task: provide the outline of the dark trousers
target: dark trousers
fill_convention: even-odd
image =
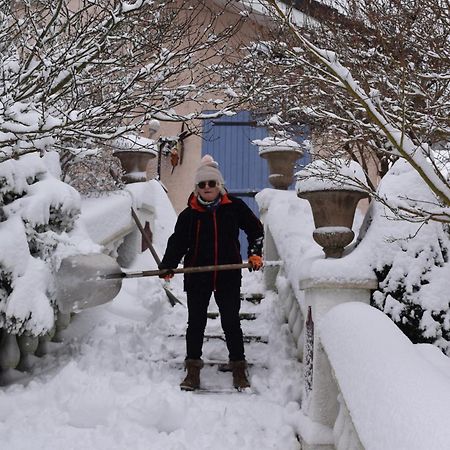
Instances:
[[[215,300],[219,310],[222,328],[225,335],[230,361],[239,361],[245,359],[242,330],[240,324],[240,319],[239,314],[241,301],[240,298],[240,288],[231,290],[221,291],[214,291]],[[187,359],[199,359],[202,354],[202,349],[205,329],[207,321],[207,310],[212,292],[208,290],[199,292],[187,290],[188,317],[188,325],[186,335]]]

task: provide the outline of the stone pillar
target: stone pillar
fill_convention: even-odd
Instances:
[[[280,258],[273,238],[269,228],[266,225],[264,233],[265,233],[264,240],[264,259],[268,261],[278,261]],[[268,290],[276,291],[276,279],[280,270],[280,266],[273,265],[264,267],[264,274],[263,272],[265,288]]]
[[[351,301],[358,301],[370,304],[370,292],[377,287],[376,279],[369,279],[353,281],[324,280],[323,278],[319,280],[311,279],[302,280],[299,287],[305,291],[305,303],[306,309],[311,311],[310,317],[305,318],[306,335],[312,329],[311,337],[305,339],[304,354],[309,356],[305,362],[304,374],[309,377],[305,382],[305,390],[302,411],[311,421],[332,429],[336,420],[339,406],[338,401],[338,389],[332,374],[332,370],[319,338],[320,321],[329,310],[339,304]],[[316,450],[329,450],[334,449],[334,445],[322,445],[304,441],[301,449]]]

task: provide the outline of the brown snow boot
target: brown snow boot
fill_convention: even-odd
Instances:
[[[236,389],[241,390],[251,387],[249,381],[247,377],[247,364],[245,360],[239,361],[230,361],[230,365],[232,370],[233,380],[233,385]]]
[[[185,359],[185,369],[187,370],[187,374],[184,380],[180,384],[181,390],[192,391],[200,387],[200,371],[203,366],[203,361],[200,359]]]

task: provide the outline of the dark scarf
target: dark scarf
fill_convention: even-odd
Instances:
[[[221,201],[221,196],[219,195],[215,200],[208,202],[202,199],[200,195],[198,195],[197,198],[199,202],[206,210],[210,211],[214,211],[220,203]]]

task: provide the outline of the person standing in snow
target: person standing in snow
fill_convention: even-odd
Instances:
[[[262,266],[263,226],[259,220],[242,200],[227,193],[224,186],[224,180],[217,164],[209,154],[202,158],[201,163],[195,174],[195,188],[188,200],[188,207],[180,213],[175,226],[174,232],[169,238],[164,256],[158,269],[167,270],[166,274],[160,276],[165,278],[173,276],[170,270],[176,268],[184,256],[184,267],[241,263],[239,236],[239,228],[246,233],[248,241],[248,260],[253,270],[259,270]],[[240,390],[251,386],[247,377],[247,366],[244,352],[243,335],[239,318],[240,304],[241,269],[187,274],[184,275],[184,288],[187,294],[188,318],[186,337],[186,352],[185,367],[187,375],[180,385],[181,390],[194,390],[200,387],[200,371],[203,366],[201,356],[209,302],[213,292],[220,313],[221,323],[225,335],[234,387]]]

